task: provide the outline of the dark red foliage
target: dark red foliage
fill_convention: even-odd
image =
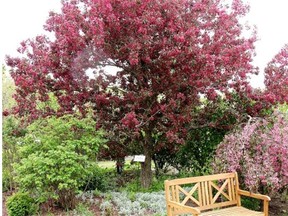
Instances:
[[[3,117],[4,116],[8,116],[9,115],[9,111],[5,110],[2,112]]]

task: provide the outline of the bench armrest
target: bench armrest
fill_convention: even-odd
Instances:
[[[269,201],[272,199],[268,196],[260,194],[252,193],[248,191],[242,190],[238,189],[240,190],[237,190],[237,193],[240,195],[242,195],[254,198],[263,200],[264,206],[263,204],[263,208],[264,216],[268,216],[269,214],[268,210],[269,206]]]
[[[252,193],[248,191],[243,190],[239,190],[237,191],[239,195],[242,195],[254,198],[259,199],[266,201],[270,201],[272,199],[268,196],[256,193]]]
[[[167,201],[167,205],[171,207],[175,207],[177,209],[183,210],[188,213],[192,213],[193,215],[197,216],[201,213],[199,209],[192,207],[184,205],[174,201]]]

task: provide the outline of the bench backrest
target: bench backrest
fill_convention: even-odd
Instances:
[[[222,207],[236,205],[239,198],[236,192],[238,188],[239,189],[237,173],[227,173],[223,174],[220,174],[204,176],[186,178],[170,180],[165,181],[165,186],[166,200],[174,201],[180,203],[184,205],[196,207],[200,210],[204,210]]]

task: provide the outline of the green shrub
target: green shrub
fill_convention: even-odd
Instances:
[[[196,118],[190,123],[197,127],[190,127],[184,144],[180,146],[175,146],[171,148],[167,145],[159,150],[154,156],[154,160],[156,167],[156,174],[158,174],[160,169],[160,173],[167,170],[168,171],[171,166],[175,168],[180,172],[191,172],[190,176],[203,175],[211,172],[211,160],[215,154],[215,150],[224,137],[226,133],[239,124],[238,119],[239,112],[235,109],[240,102],[236,93],[231,100],[221,99],[220,98],[216,101],[202,100],[203,104],[193,110],[195,116],[202,116],[198,119]],[[210,124],[204,127],[200,126],[205,122]]]
[[[38,206],[33,198],[28,195],[28,193],[27,193],[18,192],[7,198],[6,204],[9,216],[27,216],[32,215],[35,213],[36,213]]]
[[[226,131],[213,128],[205,127],[206,128],[195,129],[190,131],[186,144],[177,152],[176,157],[176,162],[175,166],[179,170],[184,171],[188,171],[193,173],[193,175],[205,174],[209,172],[209,168],[211,163],[211,159],[213,156],[217,146],[222,140],[224,136]]]
[[[243,207],[253,210],[257,211],[261,210],[261,202],[260,200],[248,197],[243,197],[242,195],[241,199],[241,203]]]
[[[154,178],[150,187],[149,188],[149,192],[153,192],[164,191],[164,181],[169,177],[165,175],[162,175],[157,178]]]
[[[132,181],[126,184],[124,188],[123,188],[124,190],[132,193],[139,192],[154,192],[163,191],[164,189],[164,182],[167,178],[168,180],[168,176],[164,175],[162,175],[157,178],[153,178],[151,186],[148,189],[144,188],[141,187],[141,184],[139,179],[135,179]]]
[[[116,181],[115,174],[114,170],[111,171],[111,170],[104,169],[97,166],[95,166],[88,177],[83,181],[83,185],[80,188],[80,190],[84,191],[88,191],[97,190],[103,192],[111,190],[115,190],[116,185]]]
[[[3,122],[2,127],[3,125],[2,136],[3,136],[2,143],[2,183],[3,191],[11,191],[16,188],[16,183],[14,178],[15,174],[12,164],[18,161],[19,161],[19,157],[18,148],[21,142],[22,137],[25,136],[26,131],[23,128],[20,123],[20,120],[12,116],[7,116],[9,117],[3,117]]]
[[[5,192],[9,191],[11,188],[11,174],[4,169],[4,168],[3,166],[2,177],[2,191]]]
[[[20,149],[21,159],[20,163],[15,165],[17,175],[16,179],[21,189],[28,191],[43,202],[49,199],[54,199],[63,209],[73,209],[76,205],[76,196],[79,187],[83,185],[88,176],[91,175],[91,171],[95,164],[97,154],[99,146],[105,142],[103,138],[103,133],[95,130],[95,123],[92,118],[78,119],[70,115],[59,118],[53,117],[39,120],[28,127],[28,132],[23,141],[23,145]]]
[[[143,191],[147,191],[147,189],[145,189],[141,188],[141,184],[139,179],[134,179],[134,180],[126,184],[123,188],[125,191],[134,192],[139,192],[145,190]]]
[[[156,174],[158,175],[164,172],[165,173],[169,168],[171,166],[175,168],[180,172],[188,172],[194,175],[202,175],[210,172],[211,163],[211,159],[212,159],[218,144],[221,142],[224,136],[227,131],[219,129],[206,127],[202,128],[190,130],[186,143],[177,150],[176,151],[164,148],[157,152],[154,156],[154,162],[156,166]]]

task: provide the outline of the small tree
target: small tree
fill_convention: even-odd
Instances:
[[[49,199],[57,201],[64,209],[75,207],[75,197],[79,187],[86,181],[84,181],[91,173],[91,169],[95,164],[97,152],[100,145],[104,143],[103,132],[95,130],[95,122],[90,118],[86,118],[80,120],[70,115],[59,118],[53,117],[36,121],[27,128],[27,134],[24,138],[20,147],[21,157],[20,163],[16,164],[17,180],[21,190],[28,191],[43,202]]]
[[[8,116],[3,118],[2,131],[2,170],[2,181],[3,191],[7,191],[8,190],[12,191],[16,187],[15,178],[15,172],[13,167],[13,163],[19,162],[19,154],[18,150],[19,146],[19,139],[21,139],[25,136],[26,132],[26,128],[21,124],[19,120],[12,116]]]
[[[272,117],[264,119],[252,119],[243,127],[226,136],[223,141],[218,147],[213,165],[215,172],[224,172],[237,171],[240,175],[240,180],[249,190],[270,193],[276,192],[280,189],[287,187],[288,181],[288,123],[287,116],[278,113]]]
[[[15,92],[15,85],[13,80],[4,66],[2,66],[2,106],[3,111],[2,132],[2,181],[3,191],[9,190],[13,190],[15,187],[14,174],[14,170],[12,164],[18,160],[17,141],[18,138],[25,135],[25,127],[20,124],[20,120],[12,116],[7,116],[12,110],[13,106],[15,106],[16,102],[12,97]]]

